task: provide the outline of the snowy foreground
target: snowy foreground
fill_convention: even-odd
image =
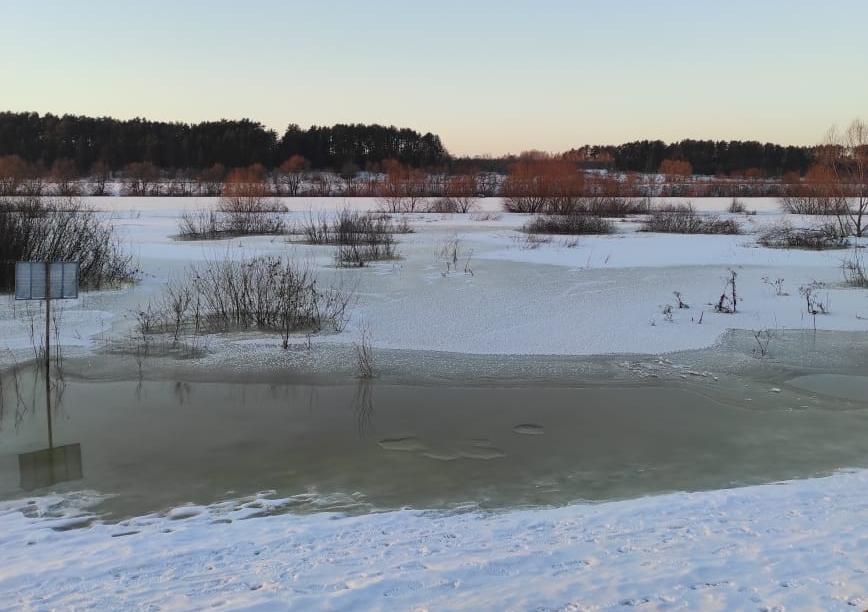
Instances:
[[[43,498],[21,510],[25,502],[0,504],[0,609],[202,609],[206,608],[271,609],[602,609],[642,606],[652,609],[773,609],[862,610],[868,608],[868,500],[868,472],[861,471],[812,480],[691,494],[673,494],[628,501],[487,514],[402,511],[353,517],[325,514],[303,516],[277,515],[245,520],[287,502],[259,499],[243,505],[180,508],[164,517],[149,516],[115,525],[96,523],[88,528],[59,531],[84,522],[87,517],[43,518],[57,499]]]

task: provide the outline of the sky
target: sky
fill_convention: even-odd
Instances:
[[[685,138],[750,139],[791,144],[818,143],[829,127],[868,117],[868,3],[864,0],[725,0],[424,0],[225,1],[221,0],[0,0],[0,109],[195,122],[205,120],[252,118],[281,133],[290,122],[305,126],[352,122],[390,124],[438,133],[451,154],[500,154],[531,149],[561,151],[587,143],[612,144],[648,138],[671,141]]]

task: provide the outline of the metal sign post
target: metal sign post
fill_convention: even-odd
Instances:
[[[80,264],[76,262],[20,262],[16,263],[15,284],[15,300],[45,300],[45,362],[46,400],[48,426],[49,448],[53,449],[53,436],[50,403],[50,307],[52,299],[78,299]]]
[[[44,262],[44,266],[45,282],[44,281],[46,323],[45,326],[45,360],[46,406],[49,445],[49,449],[53,449],[53,435],[52,418],[50,406],[50,306],[51,302],[50,265],[48,262]]]

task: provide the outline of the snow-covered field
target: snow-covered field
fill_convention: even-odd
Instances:
[[[353,517],[325,514],[307,516],[277,515],[244,520],[293,501],[254,499],[209,508],[181,507],[164,517],[148,516],[115,525],[90,523],[87,514],[52,507],[66,502],[49,497],[30,504],[0,504],[0,609],[320,609],[363,609],[572,610],[626,608],[697,610],[865,610],[868,604],[867,472],[854,472],[813,480],[692,494],[675,494],[607,504],[520,510],[494,514],[403,511]]]
[[[242,608],[431,609],[591,609],[638,605],[680,609],[868,608],[868,546],[861,529],[868,517],[868,472],[850,472],[819,479],[706,493],[674,494],[618,502],[482,514],[408,510],[352,517],[284,514],[241,520],[282,503],[264,498],[203,508],[186,508],[116,524],[102,524],[70,497],[45,496],[0,504],[0,609]],[[656,355],[712,347],[727,330],[827,330],[868,332],[868,291],[845,287],[840,265],[853,251],[768,250],[755,244],[758,231],[783,219],[774,200],[746,200],[756,216],[735,215],[746,231],[740,236],[692,236],[637,233],[636,221],[618,221],[616,234],[529,245],[518,230],[527,217],[500,213],[499,199],[482,200],[480,211],[467,215],[411,214],[413,233],[399,236],[400,259],[359,270],[335,269],[330,247],[290,244],[281,236],[201,242],[175,241],[179,212],[214,204],[212,199],[104,198],[91,201],[110,215],[142,268],[142,282],[130,290],[87,294],[64,307],[62,341],[72,354],[87,354],[129,327],[129,312],[153,296],[188,264],[229,252],[287,254],[305,260],[326,282],[355,287],[357,298],[347,330],[313,340],[318,344],[348,345],[366,328],[375,348],[483,355],[594,355],[620,353]],[[4,297],[0,304],[0,361],[27,356],[32,344],[27,308]],[[256,351],[263,363],[281,358],[279,337],[228,337],[215,338],[209,348],[228,363],[239,359],[238,347]],[[310,211],[376,207],[374,200],[286,199],[291,219],[302,220]],[[737,272],[739,301],[737,314],[715,314],[711,305],[722,293],[730,269]],[[830,312],[813,317],[799,288],[811,286]],[[726,216],[727,199],[693,200],[698,209]],[[459,269],[447,268],[442,247],[458,240]],[[691,308],[677,309],[676,291]],[[812,219],[790,218],[794,225],[816,223]]]
[[[97,330],[107,328],[142,303],[188,263],[243,252],[290,254],[315,266],[325,282],[337,282],[356,287],[358,302],[346,333],[321,340],[346,344],[357,337],[361,325],[369,329],[374,347],[480,354],[590,355],[616,353],[654,354],[712,346],[726,329],[762,330],[808,329],[868,331],[868,292],[844,287],[841,263],[852,254],[849,250],[813,251],[760,248],[756,243],[756,232],[783,219],[775,199],[749,200],[754,216],[736,215],[746,234],[733,237],[637,233],[637,222],[618,222],[615,235],[581,237],[574,245],[562,236],[530,249],[519,229],[528,217],[500,213],[500,199],[481,200],[480,213],[466,215],[412,214],[414,233],[399,236],[400,261],[379,263],[362,270],[335,270],[331,247],[289,244],[281,237],[243,238],[223,241],[179,242],[173,239],[181,211],[213,205],[213,200],[190,198],[101,198],[91,202],[111,212],[144,270],[143,283],[121,295],[98,293],[67,307],[63,340],[72,345],[89,345]],[[378,204],[372,199],[285,199],[292,212],[287,217],[299,221],[312,211],[337,210],[345,206],[375,210]],[[10,348],[29,347],[28,318],[9,319],[10,307],[0,305],[0,331]],[[715,314],[710,304],[719,300],[730,268],[738,273],[738,314]],[[814,293],[828,304],[828,315],[809,316],[800,288],[819,283]],[[440,252],[449,240],[459,241],[459,271],[448,272]],[[728,199],[694,200],[696,209],[724,214]],[[794,226],[816,224],[817,219],[790,217]],[[678,309],[675,292],[680,292],[691,309]],[[667,305],[675,307],[671,322],[662,314]],[[772,284],[782,278],[780,293]]]

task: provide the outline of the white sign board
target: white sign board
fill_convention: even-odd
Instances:
[[[72,299],[78,299],[79,271],[79,262],[17,262],[15,278],[15,300]]]

